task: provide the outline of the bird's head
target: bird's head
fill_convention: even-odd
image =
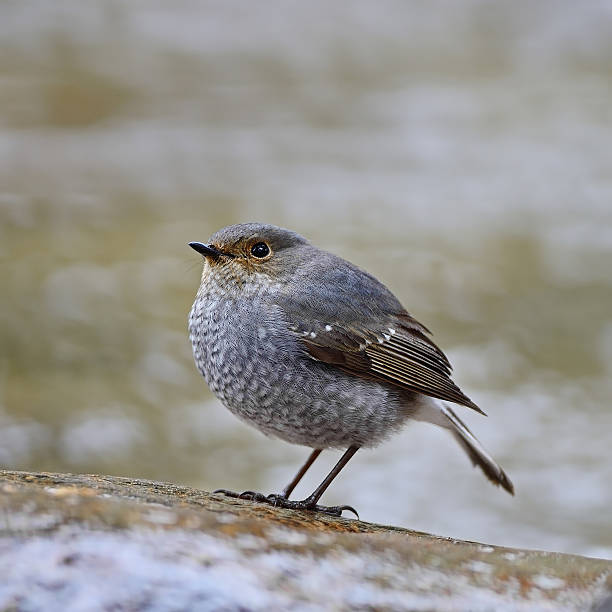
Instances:
[[[220,282],[227,291],[234,284],[244,289],[257,286],[289,283],[296,270],[311,248],[307,240],[293,231],[266,224],[249,223],[228,226],[214,233],[207,243],[197,242],[189,242],[190,246],[204,257],[203,283]]]

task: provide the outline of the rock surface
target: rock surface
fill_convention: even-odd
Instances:
[[[606,600],[612,590],[612,562],[563,554],[503,548],[444,538],[398,528],[269,507],[175,485],[117,477],[0,471],[0,610],[284,610],[353,609],[509,611],[608,610]]]

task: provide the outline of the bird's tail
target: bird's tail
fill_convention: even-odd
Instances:
[[[480,468],[488,479],[494,484],[502,487],[514,496],[514,486],[504,471],[489,454],[478,440],[456,414],[448,404],[432,398],[421,396],[422,401],[419,407],[409,415],[416,420],[428,422],[442,427],[449,430],[467,454],[474,465]]]
[[[502,487],[511,494],[514,495],[514,488],[513,484],[502,468],[499,466],[469,429],[458,417],[448,404],[440,403],[439,405],[441,413],[446,417],[450,423],[449,429],[455,438],[468,455],[473,465],[479,467],[490,481],[494,484]]]

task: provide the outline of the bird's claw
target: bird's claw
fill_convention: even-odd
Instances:
[[[348,511],[353,513],[358,520],[360,520],[358,513],[353,507],[349,505],[331,506],[318,506],[318,505],[313,508],[313,510],[334,516],[341,517],[344,510]]]
[[[335,515],[338,516],[342,516],[342,512],[346,510],[354,514],[358,521],[360,519],[359,515],[355,508],[349,505],[340,505],[342,506],[328,507],[329,510],[333,510],[339,512]]]

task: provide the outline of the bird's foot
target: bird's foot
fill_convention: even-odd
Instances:
[[[359,520],[359,516],[356,510],[351,505],[329,506],[325,506],[319,505],[310,498],[306,498],[305,500],[297,501],[290,500],[280,495],[274,494],[267,496],[267,502],[275,506],[285,508],[297,510],[304,510],[323,513],[333,516],[342,516],[342,512],[346,510],[352,512]]]
[[[212,493],[221,493],[229,497],[244,499],[261,503],[266,503],[276,507],[298,510],[304,510],[323,513],[328,515],[340,517],[345,510],[351,512],[359,519],[357,511],[351,505],[331,506],[326,506],[318,505],[315,501],[310,498],[299,501],[290,500],[281,494],[271,494],[267,495],[252,491],[246,491],[239,493],[222,489],[217,489]]]

